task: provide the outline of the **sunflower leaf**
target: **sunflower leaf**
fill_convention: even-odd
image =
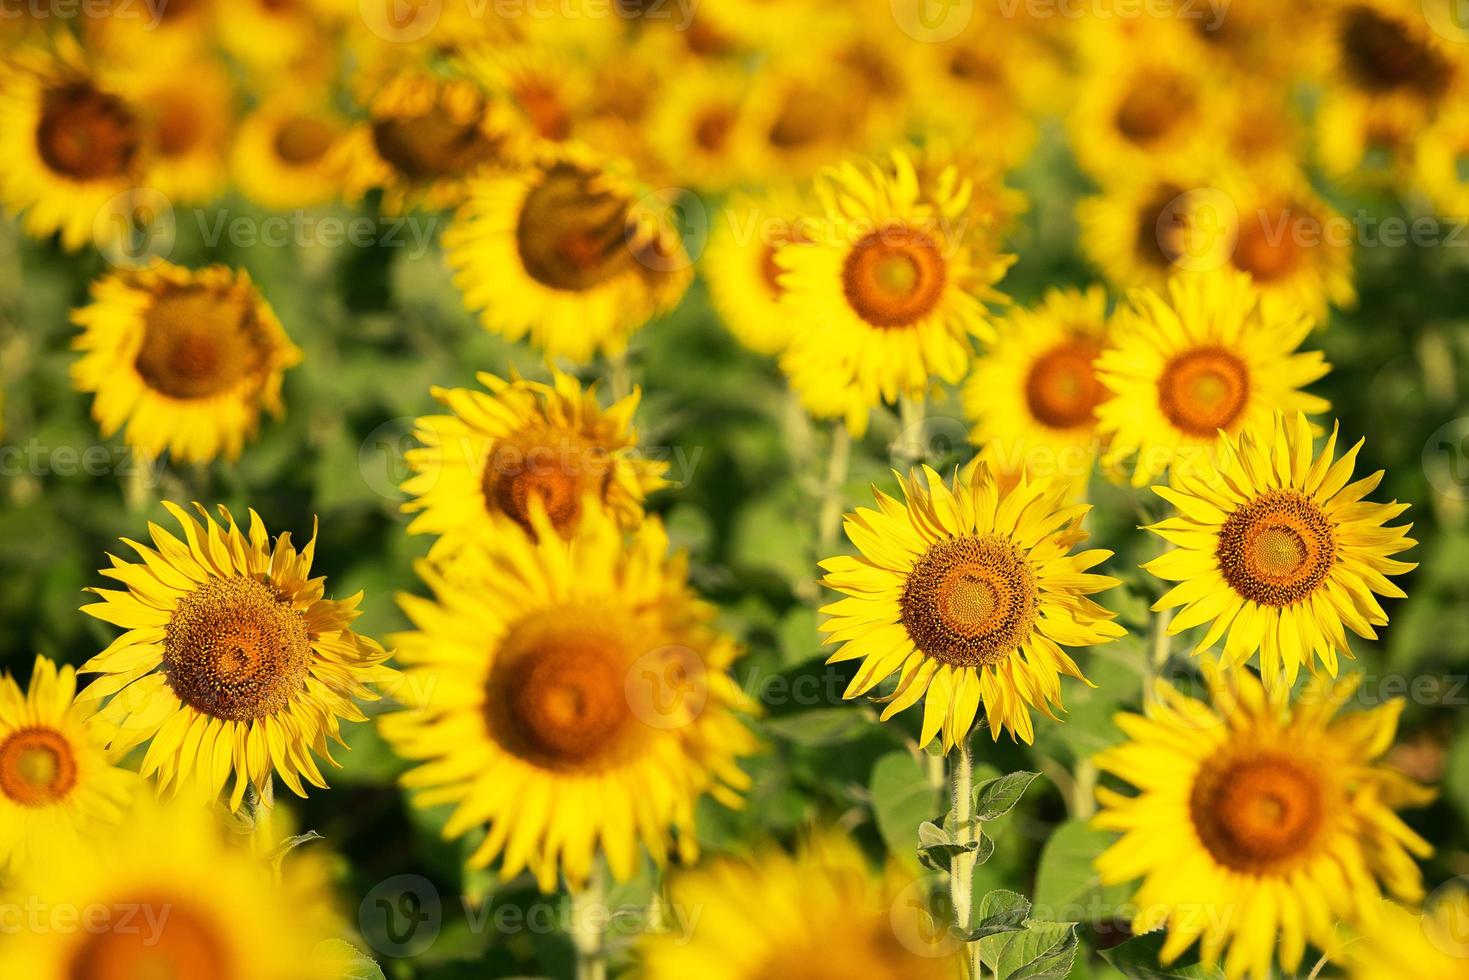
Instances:
[[[975,819],[983,821],[993,820],[1009,812],[1020,800],[1033,781],[1039,777],[1038,772],[1020,771],[982,782],[975,790]]]
[[[1012,891],[998,889],[987,894],[981,902],[979,910],[979,920],[973,929],[962,935],[965,941],[972,942],[1009,932],[1023,931],[1032,906],[1024,896]]]
[[[1159,957],[1167,934],[1160,930],[1133,938],[1113,948],[1101,951],[1101,957],[1131,980],[1222,980],[1224,974],[1218,967],[1209,968],[1200,963],[1192,951],[1166,967],[1160,965]]]
[[[1026,920],[1023,930],[1007,932],[981,940],[981,958],[994,972],[996,980],[1065,980],[1073,967],[1079,943],[1076,924],[1035,920]]]

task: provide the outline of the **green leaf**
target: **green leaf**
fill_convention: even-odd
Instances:
[[[821,746],[846,742],[870,730],[870,720],[864,712],[848,707],[818,709],[769,718],[764,721],[763,726],[767,732],[777,737],[800,745]]]
[[[1033,920],[1028,920],[1022,931],[1005,933],[981,941],[981,959],[995,972],[995,980],[1063,980],[1070,973],[1079,944],[1076,924]]]
[[[278,874],[283,862],[288,854],[297,847],[313,841],[326,839],[314,830],[308,830],[307,832],[287,838],[278,845],[271,853],[269,857],[272,866]]]
[[[1104,959],[1131,980],[1220,980],[1224,975],[1220,968],[1205,968],[1191,951],[1167,967],[1159,966],[1159,957],[1167,934],[1161,930],[1131,939],[1113,948],[1100,952]]]
[[[1115,918],[1118,909],[1127,903],[1131,896],[1131,889],[1126,885],[1103,886],[1095,867],[1095,859],[1114,841],[1114,835],[1093,828],[1083,821],[1071,821],[1054,830],[1041,852],[1036,880],[1035,901],[1038,913],[1054,919],[1092,923]]]
[[[981,902],[979,910],[979,920],[964,938],[968,941],[976,941],[1000,934],[1022,930],[1031,908],[1030,902],[1024,896],[1012,891],[998,889],[987,894]]]
[[[941,807],[940,788],[932,783],[923,763],[907,751],[897,750],[879,757],[873,767],[869,788],[878,829],[891,852],[895,854],[910,854],[914,839],[920,827],[937,813]],[[941,841],[935,837],[931,844],[940,845]],[[946,833],[943,840],[953,840]]]
[[[314,964],[329,972],[330,976],[339,980],[385,980],[382,969],[372,958],[354,946],[341,940],[331,939],[319,943],[312,952],[312,959]]]
[[[1009,812],[1020,800],[1030,785],[1040,774],[1033,772],[1021,771],[1012,773],[981,783],[975,790],[975,819],[982,821],[993,820]]]

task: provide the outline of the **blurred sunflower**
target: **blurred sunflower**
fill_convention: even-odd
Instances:
[[[911,110],[923,130],[943,135],[951,143],[969,153],[983,152],[1004,166],[1015,166],[1029,157],[1037,137],[1034,110],[1040,90],[1058,85],[1059,75],[1012,18],[993,13],[985,15],[979,6],[967,30],[943,43],[918,45],[915,87],[922,93],[911,102]],[[972,134],[982,126],[986,135],[983,141],[972,140]]]
[[[1139,788],[1136,796],[1101,788],[1095,827],[1124,833],[1096,862],[1106,885],[1144,879],[1132,903],[1141,910],[1130,926],[1136,935],[1168,927],[1160,959],[1166,967],[1197,941],[1207,970],[1222,962],[1227,980],[1270,978],[1276,951],[1284,974],[1296,975],[1308,944],[1325,949],[1339,920],[1358,922],[1370,917],[1383,885],[1402,901],[1422,900],[1421,875],[1412,857],[1427,857],[1433,850],[1394,811],[1431,802],[1435,794],[1377,760],[1391,747],[1404,702],[1394,700],[1373,710],[1335,717],[1360,682],[1360,674],[1335,682],[1313,679],[1294,705],[1266,693],[1249,670],[1224,670],[1205,662],[1212,704],[1189,698],[1162,681],[1145,717],[1123,713],[1117,721],[1131,740],[1094,757],[1097,767]]]
[[[54,53],[33,48],[16,53],[5,65],[7,75],[0,87],[0,153],[7,162],[0,169],[0,201],[11,214],[23,214],[25,231],[36,238],[58,233],[63,247],[71,252],[92,241],[99,232],[99,216],[113,198],[140,185],[145,166],[144,133],[138,107],[124,97],[116,79],[88,67],[77,45],[58,40]]]
[[[893,865],[882,875],[873,873],[860,849],[849,839],[830,834],[805,842],[794,856],[768,845],[749,860],[725,858],[711,866],[676,877],[671,886],[671,907],[690,915],[667,931],[647,933],[638,948],[641,980],[761,980],[765,978],[862,977],[874,980],[950,980],[963,970],[956,943],[915,900],[914,882]]]
[[[881,716],[884,721],[926,697],[919,744],[927,745],[941,730],[946,751],[969,736],[982,703],[993,740],[1004,730],[1027,743],[1033,742],[1032,707],[1056,719],[1062,674],[1086,680],[1064,647],[1097,645],[1126,634],[1110,613],[1087,596],[1119,584],[1116,579],[1087,572],[1112,554],[1098,549],[1070,554],[1088,535],[1079,527],[1088,505],[1065,505],[1068,486],[1022,478],[1014,490],[1002,495],[988,466],[977,460],[956,476],[950,489],[932,468],[923,467],[924,487],[917,470],[901,481],[906,504],[874,489],[879,510],[861,508],[846,517],[845,530],[861,556],[839,556],[823,560],[824,585],[848,596],[824,607],[826,642],[843,644],[827,663],[863,660],[843,697],[859,698],[895,672],[899,679]]]
[[[335,147],[345,131],[345,122],[329,107],[325,95],[307,95],[294,86],[271,95],[241,121],[235,133],[231,164],[234,181],[245,196],[264,207],[280,210],[318,206],[332,201],[338,191],[338,180],[330,165]]]
[[[91,412],[106,437],[123,428],[127,445],[155,458],[166,451],[182,461],[206,462],[219,456],[234,459],[257,429],[262,408],[279,417],[282,412],[280,393],[284,370],[299,362],[300,354],[245,271],[216,266],[196,271],[161,262],[149,270],[116,272],[92,283],[90,305],[74,310],[71,320],[83,330],[72,346],[84,353],[71,370],[76,389],[96,394]]]
[[[975,423],[969,437],[1004,486],[1014,486],[1024,472],[1084,487],[1101,443],[1096,430],[1096,410],[1107,394],[1093,368],[1107,338],[1107,299],[1101,287],[1094,286],[1085,291],[1051,289],[1035,309],[1016,308],[996,323],[998,338],[977,360],[961,394],[965,413]]]
[[[466,549],[443,576],[427,565],[419,566],[437,600],[405,596],[402,605],[418,631],[394,637],[412,689],[425,693],[415,707],[381,718],[380,729],[401,756],[424,763],[402,778],[420,806],[456,805],[443,831],[450,840],[483,825],[488,833],[469,858],[470,867],[483,868],[497,858],[506,881],[528,867],[544,891],[555,890],[559,871],[574,889],[587,882],[599,849],[616,879],[627,880],[637,869],[639,843],[662,865],[672,845],[684,861],[695,857],[694,804],[706,792],[733,807],[750,781],[735,762],[757,746],[740,716],[752,706],[727,672],[737,652],[733,642],[712,627],[713,609],[689,592],[684,558],[666,558],[667,536],[656,519],[642,524],[627,541],[618,525],[589,499],[576,535],[569,543],[555,533],[539,503],[532,503],[533,538],[507,518],[482,548]]]
[[[176,204],[207,204],[221,192],[226,182],[226,160],[235,118],[235,92],[231,79],[222,66],[214,61],[201,59],[178,63],[165,62],[142,69],[130,86],[150,151],[146,185],[162,193]]]
[[[952,189],[967,182],[970,189],[966,218],[973,223],[974,232],[999,241],[1015,230],[1020,217],[1029,209],[1030,203],[1025,193],[1005,184],[1005,166],[989,154],[991,148],[972,141],[957,141],[938,133],[928,133],[914,155],[913,164],[926,203],[939,205]]]
[[[775,61],[755,76],[749,85],[744,109],[750,132],[750,155],[754,175],[770,183],[785,184],[807,180],[834,160],[868,148],[868,119],[847,80],[832,66],[788,58]]]
[[[1300,389],[1326,375],[1330,368],[1319,351],[1297,352],[1313,323],[1302,310],[1262,298],[1245,273],[1222,271],[1212,275],[1194,274],[1177,277],[1168,284],[1166,296],[1144,289],[1134,290],[1112,320],[1112,344],[1095,363],[1098,376],[1112,394],[1098,409],[1099,432],[1111,442],[1101,461],[1105,470],[1132,462],[1132,485],[1142,486],[1171,467],[1192,466],[1207,460],[1216,449],[1219,431],[1234,434],[1254,425],[1268,425],[1277,412],[1318,414],[1330,408],[1327,401]]]
[[[228,805],[237,811],[249,786],[266,795],[274,772],[295,794],[305,797],[303,782],[327,787],[312,753],[335,765],[328,741],[341,743],[340,720],[366,721],[353,699],[377,700],[371,685],[394,681],[397,673],[383,663],[389,655],[379,644],[350,630],[362,594],[341,601],[324,598],[325,578],[311,576],[316,536],[298,553],[286,532],[271,543],[259,517],[252,509],[247,533],[221,505],[222,525],[196,503],[202,524],[175,503],[163,502],[184,530],[183,542],[158,525],[148,524],[154,547],[123,539],[143,560],[135,564],[110,555],[112,566],[100,573],[125,585],[126,591],[90,589],[103,600],[81,610],[127,631],[81,669],[101,675],[83,691],[83,701],[108,700],[95,717],[116,754],[149,742],[140,770],[145,777],[157,773],[161,788],[190,786],[205,799],[215,799],[233,771],[235,783]]]
[[[727,65],[716,69],[690,70],[677,85],[660,95],[648,124],[651,150],[669,176],[702,191],[723,191],[746,180],[751,174],[751,134],[744,106],[744,76]]]
[[[842,417],[855,436],[865,432],[870,408],[905,397],[922,399],[935,381],[958,382],[968,366],[973,336],[994,336],[985,301],[1005,299],[994,287],[1015,259],[1000,253],[994,237],[970,227],[967,213],[974,185],[968,180],[952,180],[921,187],[910,155],[895,151],[890,172],[870,161],[826,170],[816,186],[825,214],[810,226],[811,244],[776,251],[782,307],[795,323],[794,335],[780,362],[806,407],[817,417]]]
[[[413,474],[402,486],[413,498],[402,509],[417,514],[408,532],[444,535],[434,550],[450,552],[474,535],[494,530],[497,515],[507,516],[532,534],[531,500],[539,500],[556,532],[570,539],[581,520],[583,501],[590,496],[608,510],[618,524],[628,529],[640,523],[645,494],[666,486],[667,463],[639,458],[632,420],[641,395],[636,391],[604,410],[598,404],[595,387],[584,389],[573,376],[554,370],[551,385],[515,377],[508,381],[482,372],[477,378],[489,391],[435,388],[432,393],[453,414],[422,417],[416,421],[415,436],[424,446],[407,451],[406,460]]]
[[[724,324],[743,345],[763,355],[779,354],[789,342],[797,326],[779,303],[785,291],[780,281],[782,270],[775,256],[783,249],[808,245],[811,239],[807,224],[814,221],[809,203],[794,192],[774,191],[761,195],[735,195],[714,221],[701,266],[708,283],[710,300]]]
[[[1458,219],[1469,218],[1469,106],[1456,106],[1420,135],[1418,146],[1415,179],[1417,186],[1429,197],[1439,215]]]
[[[1407,976],[1417,980],[1462,980],[1469,951],[1466,928],[1469,923],[1469,903],[1461,893],[1434,904],[1422,914],[1411,912],[1387,900],[1382,901],[1375,923],[1361,928],[1361,934],[1332,961],[1343,962],[1351,980],[1401,980]]]
[[[37,655],[28,691],[23,691],[9,674],[0,676],[0,869],[68,852],[103,825],[120,821],[138,783],[135,774],[109,764],[100,731],[88,724],[94,707],[76,700],[77,673],[70,665],[59,668],[50,660]]]
[[[581,135],[580,128],[592,95],[592,78],[584,60],[550,45],[525,43],[509,44],[501,42],[479,45],[461,54],[458,63],[466,75],[482,86],[494,100],[505,107],[507,120],[516,145],[509,153],[533,161],[542,153]]]
[[[1081,252],[1119,290],[1141,287],[1162,291],[1168,280],[1184,269],[1217,269],[1228,262],[1228,246],[1237,227],[1237,208],[1201,175],[1184,168],[1155,168],[1109,183],[1100,194],[1081,200],[1076,207]]]
[[[1281,416],[1236,438],[1222,438],[1216,467],[1172,473],[1171,485],[1153,490],[1176,507],[1179,515],[1149,527],[1175,547],[1142,567],[1161,578],[1180,583],[1159,600],[1154,609],[1183,607],[1168,628],[1171,635],[1207,623],[1210,627],[1195,648],[1196,655],[1224,639],[1224,662],[1231,667],[1245,663],[1259,649],[1261,673],[1268,688],[1292,686],[1303,663],[1314,671],[1316,661],[1335,677],[1339,652],[1352,657],[1343,626],[1370,640],[1388,619],[1373,594],[1402,598],[1405,594],[1385,576],[1407,573],[1417,566],[1390,557],[1413,546],[1408,526],[1385,526],[1407,509],[1407,504],[1377,504],[1362,499],[1382,482],[1382,470],[1349,485],[1361,441],[1337,461],[1335,429],[1322,455],[1313,459],[1311,430],[1303,414],[1288,424]]]
[[[467,307],[480,310],[484,327],[513,341],[526,337],[549,357],[586,362],[598,351],[614,354],[624,349],[631,334],[654,316],[675,307],[692,277],[690,262],[656,195],[645,194],[619,169],[581,150],[559,153],[529,169],[474,181],[465,203],[442,239]]]
[[[36,901],[44,909],[85,911],[85,927],[16,930],[0,950],[0,975],[35,980],[136,980],[143,978],[246,978],[250,980],[334,980],[346,974],[326,955],[344,927],[333,907],[328,870],[311,848],[297,849],[285,861],[279,881],[267,864],[225,837],[210,811],[194,806],[142,801],[125,824],[78,847],[54,851],[11,884],[8,901]]]
[[[235,0],[215,20],[214,32],[220,45],[249,70],[271,77],[299,62],[311,60],[312,53],[326,49],[329,43],[312,3],[293,0]]]
[[[1354,190],[1393,188],[1414,171],[1419,142],[1425,123],[1420,109],[1400,100],[1373,103],[1334,95],[1327,92],[1315,115],[1315,152],[1324,172],[1337,183]]]

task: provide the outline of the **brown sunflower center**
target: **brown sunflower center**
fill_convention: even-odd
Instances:
[[[1094,373],[1093,366],[1101,347],[1093,341],[1081,337],[1062,342],[1037,358],[1031,367],[1025,383],[1025,395],[1030,412],[1041,423],[1053,429],[1070,429],[1092,424],[1094,411],[1104,398],[1105,390]]]
[[[166,157],[182,156],[198,145],[203,137],[207,123],[201,115],[198,104],[183,93],[175,93],[164,97],[159,106],[156,124],[155,136],[159,152]]]
[[[728,145],[734,128],[736,117],[733,111],[726,105],[715,105],[704,108],[695,118],[694,137],[697,146],[708,153],[715,154],[722,152]]]
[[[1163,140],[1192,114],[1195,103],[1194,89],[1183,78],[1170,74],[1146,75],[1138,80],[1123,99],[1116,112],[1115,125],[1124,138],[1135,144],[1149,145]]]
[[[77,765],[70,743],[62,733],[49,727],[33,726],[15,730],[0,743],[0,793],[18,805],[29,807],[45,806],[64,799],[74,787],[77,777]]]
[[[284,121],[277,131],[273,143],[274,150],[279,159],[292,166],[306,166],[321,160],[329,150],[335,138],[334,129],[321,120],[305,116],[297,116]]]
[[[139,128],[136,118],[120,98],[98,91],[87,83],[76,83],[49,92],[45,96],[36,135],[38,153],[52,171],[77,180],[101,179],[121,175],[131,166],[139,147]]]
[[[482,131],[476,119],[462,122],[437,105],[422,115],[382,119],[372,125],[372,139],[378,154],[399,173],[410,180],[428,180],[466,175],[495,155],[497,142]]]
[[[304,615],[274,589],[252,578],[238,577],[211,579],[180,599],[166,627],[163,662],[171,689],[183,702],[213,717],[237,722],[270,716],[285,709],[306,684],[311,656],[311,639]]]
[[[881,328],[906,327],[922,319],[937,307],[942,297],[947,277],[947,263],[935,239],[924,230],[906,225],[893,225],[868,233],[853,246],[844,263],[843,274],[844,293],[851,308],[868,323]]]
[[[960,537],[936,543],[917,561],[906,579],[900,601],[900,621],[917,648],[926,655],[952,666],[975,667],[999,662],[1027,640],[1036,620],[1037,584],[1033,570],[1015,545],[1004,537],[995,535],[984,537]]]
[[[635,269],[637,259],[629,247],[630,208],[621,196],[593,187],[589,176],[571,167],[558,166],[547,172],[525,198],[517,225],[518,250],[527,274],[547,287],[568,291],[586,291]]]
[[[1322,828],[1324,813],[1323,789],[1318,777],[1284,753],[1266,752],[1203,767],[1196,779],[1190,798],[1191,819],[1204,846],[1219,863],[1236,871],[1258,874],[1279,872],[1310,852]]]
[[[798,150],[834,137],[842,132],[844,114],[841,107],[832,95],[809,87],[797,86],[787,93],[775,120],[767,132],[769,145],[779,150]]]
[[[1360,86],[1373,92],[1386,92],[1411,87],[1428,96],[1440,95],[1448,87],[1452,70],[1449,64],[1412,29],[1412,25],[1364,5],[1357,5],[1344,10],[1341,26],[1342,53],[1347,71]]]
[[[114,908],[138,908],[152,913],[145,919],[140,915],[136,921],[153,923],[158,928],[129,926],[119,919],[105,930],[85,932],[72,955],[66,976],[71,980],[210,980],[237,980],[239,974],[218,926],[171,896],[147,896],[141,901],[118,904]]]
[[[1233,258],[1234,264],[1243,271],[1249,272],[1257,282],[1269,283],[1287,276],[1298,268],[1306,253],[1290,222],[1291,216],[1301,212],[1294,205],[1273,213],[1262,211],[1252,219],[1241,222]]]
[[[1212,438],[1220,428],[1228,428],[1240,417],[1247,403],[1250,387],[1248,368],[1238,356],[1220,347],[1201,347],[1177,355],[1166,364],[1158,382],[1159,406],[1164,415],[1174,427],[1187,434],[1203,438]]]
[[[156,298],[144,315],[144,335],[134,365],[148,387],[167,396],[180,399],[207,398],[232,388],[240,381],[261,371],[268,356],[268,346],[250,300],[244,294],[222,292],[199,285],[168,290]]]
[[[1240,596],[1264,605],[1285,606],[1313,594],[1330,572],[1336,560],[1336,545],[1331,523],[1319,505],[1298,490],[1277,488],[1236,509],[1226,520],[1219,533],[1217,556],[1223,577]]]
[[[504,513],[529,532],[534,531],[530,518],[531,499],[540,500],[552,525],[564,535],[570,535],[579,520],[583,497],[589,493],[602,497],[611,477],[611,457],[606,447],[569,431],[538,428],[515,434],[498,442],[492,451],[482,474],[481,483],[487,506]]]
[[[554,84],[548,81],[528,80],[521,83],[514,92],[515,99],[528,117],[535,132],[545,140],[560,141],[568,138],[572,131],[572,115]]]
[[[516,626],[502,643],[487,688],[487,720],[500,742],[521,758],[545,768],[567,771],[584,771],[600,768],[621,754],[636,731],[637,719],[627,694],[628,638],[602,610],[558,610],[556,614],[533,618]]]
[[[1186,204],[1186,189],[1178,185],[1166,183],[1156,187],[1138,210],[1136,220],[1136,253],[1155,268],[1168,269],[1188,253],[1189,238],[1193,228]]]

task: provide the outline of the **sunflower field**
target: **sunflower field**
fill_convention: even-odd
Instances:
[[[1469,3],[1437,0],[0,0],[0,980],[1462,980],[1469,977],[1469,392]]]

